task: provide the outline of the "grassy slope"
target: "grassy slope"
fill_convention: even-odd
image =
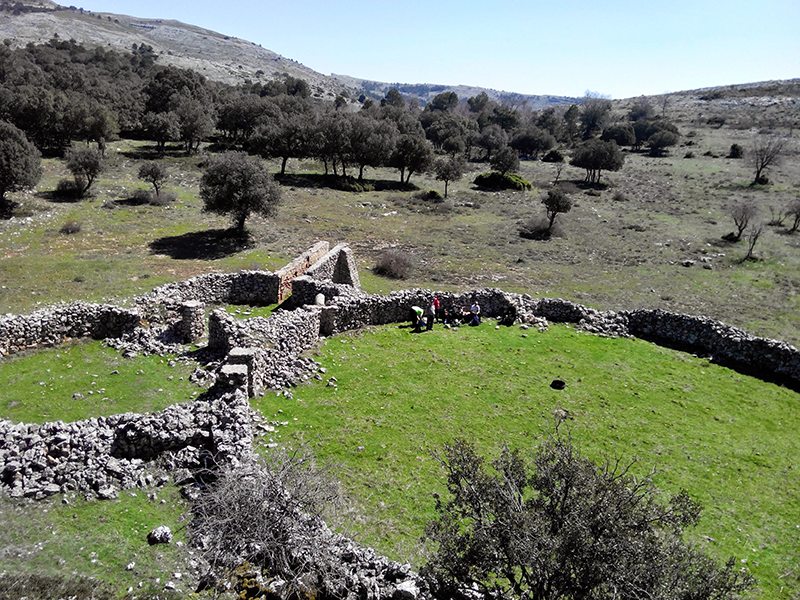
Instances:
[[[657,486],[669,493],[684,488],[705,506],[704,518],[692,536],[721,560],[733,555],[745,561],[761,583],[764,598],[787,598],[799,588],[796,576],[780,580],[778,576],[795,569],[800,505],[796,493],[800,480],[795,458],[800,454],[800,445],[795,434],[800,424],[796,393],[640,340],[603,339],[554,325],[547,333],[493,327],[489,322],[482,327],[413,335],[408,328],[391,326],[326,340],[317,357],[338,380],[337,389],[320,382],[296,390],[293,399],[270,395],[253,402],[270,417],[289,422],[275,441],[288,445],[307,443],[318,456],[341,464],[342,479],[357,505],[352,526],[372,544],[400,559],[418,561],[425,551],[416,545],[433,510],[433,492],[441,492],[444,474],[429,454],[457,436],[472,437],[485,452],[493,453],[501,442],[524,448],[532,447],[553,426],[555,409],[568,410],[570,430],[579,447],[594,460],[607,456],[640,460],[634,470],[641,475],[655,465]],[[568,382],[565,391],[555,391],[548,386],[555,377]]]
[[[35,503],[22,503],[0,500],[0,571],[12,578],[17,572],[68,577],[79,574],[109,582],[113,588],[122,594],[132,587],[140,597],[151,597],[150,592],[159,592],[167,581],[175,583],[177,588],[187,591],[188,580],[196,581],[194,574],[187,573],[194,552],[186,548],[184,531],[186,504],[175,487],[167,486],[154,493],[141,490],[122,493],[117,501],[87,501],[73,495],[66,505],[58,497]],[[160,525],[169,526],[175,535],[172,544],[149,546],[146,541],[147,534]],[[131,570],[125,568],[133,562]]]

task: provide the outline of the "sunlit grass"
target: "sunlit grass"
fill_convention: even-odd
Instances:
[[[19,422],[71,421],[126,412],[147,412],[159,410],[174,403],[188,401],[203,390],[188,380],[195,364],[156,356],[125,359],[117,350],[103,346],[101,342],[79,341],[54,348],[33,350],[6,357],[0,361],[0,417]]]
[[[796,492],[800,479],[794,460],[800,454],[798,398],[794,392],[640,340],[606,339],[580,334],[565,326],[553,326],[546,332],[495,327],[489,321],[478,328],[442,329],[414,336],[407,327],[390,326],[328,339],[316,357],[328,370],[324,381],[296,389],[292,399],[270,395],[253,402],[270,417],[289,423],[275,440],[284,445],[308,444],[320,458],[342,463],[341,479],[354,498],[362,517],[353,524],[365,541],[400,559],[418,561],[422,555],[418,543],[425,523],[433,516],[433,493],[442,491],[443,474],[430,453],[456,437],[471,437],[485,453],[504,443],[523,448],[532,448],[554,425],[554,410],[567,411],[567,425],[579,447],[593,459],[618,456],[639,461],[634,470],[641,475],[656,466],[656,484],[667,493],[684,488],[705,506],[704,518],[691,536],[722,560],[732,555],[745,560],[770,599],[789,597],[776,582],[779,575],[795,567],[800,505]],[[549,387],[554,378],[566,381],[563,392]],[[335,386],[325,383],[331,375],[337,379]]]

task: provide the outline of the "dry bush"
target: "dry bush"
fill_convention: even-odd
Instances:
[[[629,200],[628,196],[622,191],[618,190],[614,192],[613,196],[613,200],[616,201],[625,202]]]
[[[215,482],[205,488],[200,497],[193,502],[189,539],[199,548],[209,565],[211,578],[217,580],[236,575],[236,569],[246,564],[262,569],[271,576],[280,577],[296,590],[303,585],[308,586],[309,578],[320,588],[342,586],[343,568],[322,537],[327,529],[322,519],[323,512],[338,505],[341,498],[339,489],[329,469],[320,468],[309,453],[280,451],[266,455],[262,460],[242,467],[221,469]]]
[[[82,228],[82,223],[72,220],[68,220],[70,221],[65,222],[60,229],[60,233],[67,235],[76,234],[80,232]]]
[[[569,181],[561,181],[558,185],[559,189],[563,191],[568,194],[576,194],[580,192],[581,188],[573,182]]]
[[[563,230],[558,222],[554,223],[552,227],[549,226],[549,219],[539,216],[537,217],[532,217],[520,226],[518,231],[520,236],[526,239],[539,240],[547,240],[553,237],[563,237]]]
[[[412,258],[406,253],[402,251],[393,249],[384,251],[379,258],[373,270],[376,274],[396,279],[406,279],[412,267]]]
[[[452,202],[448,201],[445,201],[438,203],[434,209],[435,213],[444,215],[449,213],[454,210],[454,206]]]
[[[415,194],[414,193],[414,197],[420,200],[440,202],[444,200],[442,194],[436,190],[430,189],[432,190],[422,190]]]
[[[135,189],[129,199],[129,203],[136,205],[141,205],[148,204],[151,202],[154,195],[151,191],[144,189]]]

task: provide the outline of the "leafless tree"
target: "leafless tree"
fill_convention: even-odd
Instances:
[[[767,225],[776,226],[783,226],[784,222],[791,214],[792,206],[778,206],[770,205],[769,209],[771,217]]]
[[[556,171],[556,177],[554,183],[556,185],[559,181],[560,177],[565,165],[565,164],[562,160],[562,162],[555,163]]]
[[[792,201],[787,208],[785,212],[785,215],[792,218],[793,222],[789,230],[790,233],[794,233],[796,231],[800,228],[800,198],[799,198]]]
[[[729,236],[732,241],[739,241],[743,233],[748,226],[758,215],[758,208],[755,202],[752,198],[745,198],[730,203],[728,207],[728,211],[734,221],[737,231],[735,234]]]
[[[752,187],[759,183],[763,182],[763,174],[769,167],[778,165],[786,147],[787,139],[775,136],[757,136],[753,141],[750,151],[750,161],[755,170],[755,174],[754,179],[750,185]]]
[[[750,226],[747,232],[746,239],[748,243],[748,252],[742,260],[742,262],[753,259],[753,250],[757,242],[763,233],[764,231],[764,226],[762,222],[753,222]]]

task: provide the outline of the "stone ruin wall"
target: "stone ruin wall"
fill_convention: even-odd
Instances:
[[[203,453],[220,461],[236,464],[251,457],[252,430],[248,398],[242,390],[234,390],[192,402],[172,405],[159,412],[144,414],[127,413],[67,423],[57,421],[40,424],[17,424],[0,419],[0,482],[9,496],[39,499],[55,494],[75,491],[107,499],[117,497],[120,489],[152,486],[154,482],[148,468],[152,460],[169,454],[170,466],[192,469],[201,467]]]
[[[169,455],[175,464],[196,465],[199,453],[208,452],[232,461],[245,456],[253,437],[247,397],[295,385],[315,376],[318,365],[300,354],[316,345],[320,337],[371,326],[408,321],[412,305],[425,307],[436,294],[444,306],[469,307],[474,298],[480,303],[485,318],[515,315],[517,322],[560,322],[576,324],[579,330],[606,336],[632,336],[710,356],[716,361],[743,368],[764,379],[774,379],[800,389],[800,351],[787,343],[753,336],[739,329],[707,318],[655,310],[600,311],[564,300],[507,293],[493,287],[461,294],[420,289],[396,291],[387,295],[367,294],[354,287],[324,277],[358,279],[349,248],[338,246],[292,282],[292,298],[301,306],[293,310],[277,310],[268,318],[240,319],[216,309],[208,317],[208,350],[218,356],[215,388],[192,403],[176,405],[151,415],[126,414],[71,423],[15,424],[0,419],[0,490],[32,498],[73,489],[92,494],[109,494],[109,487],[141,486],[146,464],[158,456]],[[244,301],[263,305],[275,274],[246,271],[234,274],[199,276],[185,282],[163,286],[137,300],[137,309],[75,302],[25,315],[0,317],[0,351],[3,355],[41,344],[55,345],[69,338],[89,337],[114,341],[121,337],[148,338],[143,309],[159,297],[173,309],[179,302]]]
[[[360,290],[360,282],[357,267],[351,249],[345,244],[339,244],[326,254],[315,264],[306,271],[305,275],[316,281],[328,281],[338,284],[342,284],[350,286],[356,290]]]
[[[269,389],[281,389],[317,377],[318,364],[299,355],[316,345],[320,337],[365,327],[408,321],[412,305],[425,307],[436,294],[445,307],[468,307],[477,299],[486,318],[515,316],[516,322],[545,326],[549,321],[575,324],[577,329],[604,336],[630,336],[711,356],[718,361],[741,367],[764,379],[774,378],[800,389],[800,351],[784,342],[752,336],[739,329],[707,318],[655,310],[600,311],[561,299],[535,298],[491,288],[460,294],[417,289],[374,295],[359,291],[357,271],[349,248],[338,246],[301,275],[292,278],[292,299],[298,307],[291,311],[277,310],[268,318],[238,319],[222,310],[213,310],[208,317],[208,351],[220,357],[215,386],[192,402],[180,403],[151,414],[128,413],[68,423],[16,424],[0,418],[0,494],[37,499],[73,491],[104,498],[117,498],[119,490],[164,483],[155,479],[149,466],[157,459],[175,474],[224,463],[238,465],[253,457],[254,415],[247,399]],[[63,304],[27,315],[0,317],[0,355],[43,344],[55,345],[69,338],[88,337],[116,342],[125,337],[144,352],[169,347],[158,344],[143,318],[162,305],[168,313],[166,326],[178,331],[184,343],[205,329],[202,319],[205,304],[268,304],[278,302],[288,275],[245,271],[233,274],[199,276],[185,282],[163,286],[138,299],[136,310],[83,303]],[[353,572],[376,589],[389,590],[393,597],[421,598],[420,581],[408,565],[399,565],[341,536],[320,536],[321,542],[346,549]]]
[[[0,356],[11,354],[40,345],[53,345],[62,343],[70,338],[90,337],[94,339],[117,338],[132,331],[139,326],[142,316],[139,311],[121,308],[116,306],[81,302],[60,304],[25,315],[9,315],[0,316]]]
[[[207,304],[236,304],[267,305],[277,303],[279,283],[279,277],[274,272],[245,270],[235,273],[212,273],[202,274],[181,282],[174,282],[155,288],[150,292],[136,298],[136,304],[143,307],[154,306],[162,306],[169,309],[175,309],[181,304],[188,301],[198,301]]]
[[[283,302],[291,293],[293,279],[303,274],[314,266],[329,253],[330,247],[329,242],[325,241],[320,241],[287,265],[275,273],[278,278],[278,291],[275,302],[271,302],[267,304]]]

